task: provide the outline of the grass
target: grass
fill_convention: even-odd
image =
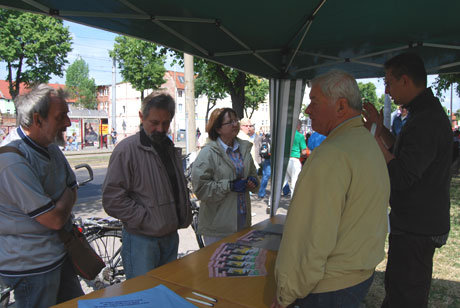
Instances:
[[[460,176],[457,175],[452,178],[451,187],[451,229],[447,244],[441,248],[436,250],[434,257],[433,276],[429,299],[429,307],[436,308],[449,308],[460,307]],[[377,267],[374,281],[368,294],[365,300],[365,307],[371,308],[380,307],[385,294],[384,287],[384,275],[386,264],[386,258]]]

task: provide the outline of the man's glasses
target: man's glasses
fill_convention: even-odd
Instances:
[[[242,125],[240,126],[247,127],[254,127],[254,125]]]
[[[226,123],[222,123],[222,126],[227,125],[237,125],[241,122],[238,120],[233,120],[231,121]]]

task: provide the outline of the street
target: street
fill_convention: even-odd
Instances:
[[[107,161],[105,162],[94,163],[94,180],[91,182],[81,187],[78,192],[78,199],[73,211],[76,217],[88,218],[89,217],[106,217],[107,215],[103,209],[101,197],[102,191],[102,186],[107,170]],[[198,249],[198,246],[193,229],[190,227],[179,230],[180,243],[179,244],[179,256],[182,256],[192,252]],[[265,200],[257,200],[252,197],[252,213],[253,211],[252,223],[255,224],[270,217],[266,212],[267,205]],[[80,169],[76,173],[78,181],[88,178],[87,172],[84,169]],[[286,213],[286,208],[289,200],[283,199],[278,213]],[[71,163],[71,167],[75,167],[75,163]],[[82,162],[76,162],[77,164]]]

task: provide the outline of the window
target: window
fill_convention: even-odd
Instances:
[[[178,78],[180,83],[184,83],[185,81],[184,76],[178,76]]]
[[[123,108],[123,113],[126,113],[126,110],[124,105]]]
[[[178,90],[178,97],[182,97],[183,93],[183,91],[182,90]]]
[[[178,111],[181,112],[182,112],[183,106],[183,104],[178,104]]]

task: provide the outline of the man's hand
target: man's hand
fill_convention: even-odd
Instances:
[[[383,108],[379,113],[373,104],[369,103],[370,102],[365,102],[363,105],[363,109],[362,114],[364,118],[366,121],[364,125],[369,130],[371,130],[371,127],[374,122],[377,126],[375,136],[380,136],[383,125]]]
[[[285,308],[285,307],[278,303],[277,298],[276,300],[276,296],[273,300],[272,304],[271,304],[270,308]]]

